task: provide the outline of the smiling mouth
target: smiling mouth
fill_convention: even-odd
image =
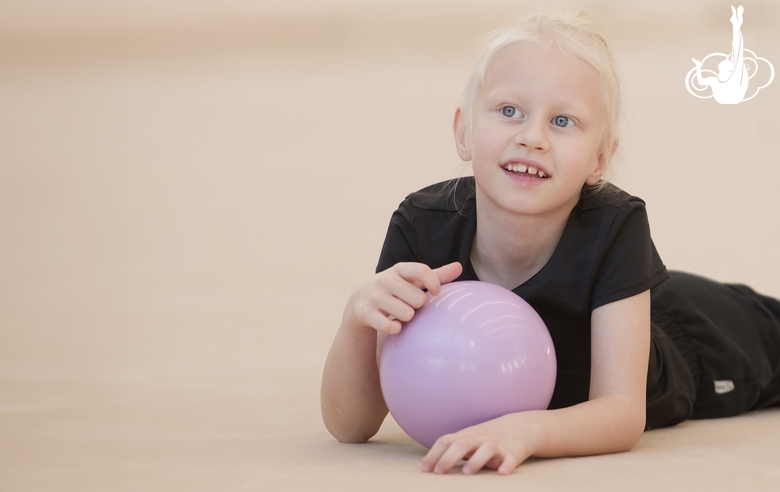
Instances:
[[[524,174],[536,176],[540,178],[549,178],[549,176],[541,170],[535,167],[531,166],[526,166],[525,164],[521,164],[510,164],[502,168],[506,170],[516,174]]]

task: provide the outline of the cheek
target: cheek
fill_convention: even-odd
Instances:
[[[480,125],[474,127],[472,135],[472,155],[474,160],[485,159],[492,161],[496,161],[506,147],[512,142],[512,136],[508,135],[506,131],[499,127],[487,125]]]

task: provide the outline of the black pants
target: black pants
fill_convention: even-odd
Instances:
[[[758,294],[745,285],[723,284],[701,277],[680,272],[670,272],[671,278],[652,290],[652,336],[647,386],[647,429],[674,425],[689,418],[696,419],[728,417],[757,409],[780,404],[780,301]]]

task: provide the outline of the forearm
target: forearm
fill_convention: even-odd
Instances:
[[[619,395],[606,395],[596,399],[563,409],[537,411],[509,414],[511,424],[527,430],[529,447],[528,456],[547,457],[578,456],[612,453],[626,451],[634,447],[643,433],[645,424],[645,415],[644,400],[640,403]]]
[[[345,316],[335,338],[325,363],[321,389],[321,408],[323,420],[328,431],[341,442],[365,442],[378,431],[388,411],[381,392],[376,354],[377,332],[372,329],[352,325]]]
[[[377,357],[377,337],[399,333],[403,322],[412,319],[415,311],[423,305],[426,299],[424,288],[434,296],[440,291],[441,284],[451,282],[461,274],[463,268],[457,261],[433,270],[425,264],[412,262],[401,262],[373,277],[356,290],[347,302],[339,329],[325,363],[321,389],[321,409],[324,422],[327,428],[340,442],[365,442],[377,432],[388,412],[381,390]]]

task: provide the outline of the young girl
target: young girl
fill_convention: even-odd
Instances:
[[[425,300],[424,289],[436,296],[444,283],[461,280],[482,280],[504,286],[528,301],[544,319],[555,345],[558,364],[556,387],[548,410],[514,413],[441,437],[422,460],[423,472],[447,473],[464,458],[463,473],[473,473],[486,466],[506,475],[530,456],[553,457],[617,452],[632,449],[645,429],[673,425],[686,419],[728,416],[780,402],[780,302],[758,295],[745,286],[722,285],[702,278],[666,270],[651,240],[644,202],[601,180],[618,145],[617,126],[621,109],[620,82],[602,30],[584,13],[534,14],[517,25],[497,31],[487,43],[454,117],[455,146],[462,160],[471,161],[474,176],[436,184],[408,196],[393,215],[375,275],[351,294],[325,365],[322,384],[322,414],[327,429],[341,442],[364,442],[376,433],[388,412],[380,389],[377,358],[386,335],[398,333]]]

